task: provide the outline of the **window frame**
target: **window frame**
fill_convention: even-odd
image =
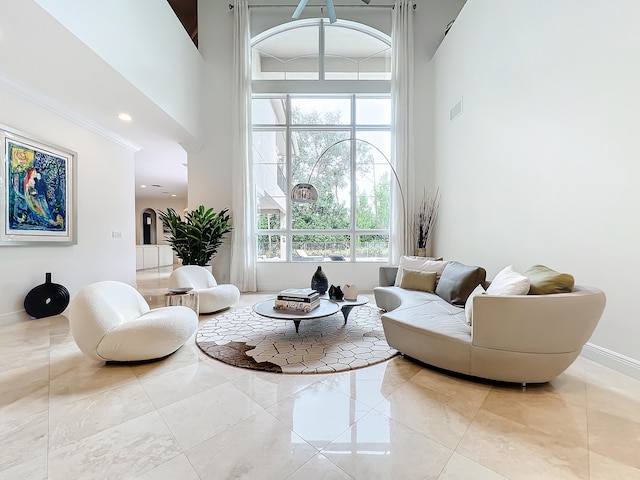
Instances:
[[[252,70],[252,80],[253,92],[268,93],[262,90],[259,86],[284,82],[289,89],[302,82],[306,84],[313,84],[317,82],[330,82],[337,86],[341,82],[366,82],[377,91],[382,88],[390,92],[390,78],[382,80],[366,79],[343,80],[337,79],[326,79],[325,60],[325,30],[327,26],[331,28],[347,28],[368,35],[385,44],[391,49],[391,37],[383,32],[364,24],[347,20],[338,19],[335,23],[331,24],[327,18],[310,18],[285,23],[271,28],[252,37],[250,44],[250,48],[253,56],[253,50],[256,45],[269,38],[291,30],[313,26],[318,26],[318,79],[254,79]],[[320,90],[315,93],[324,93]],[[336,92],[324,92],[328,93],[338,93]]]
[[[357,207],[358,197],[356,189],[357,183],[357,157],[356,153],[357,141],[349,144],[350,153],[349,157],[350,167],[349,227],[337,229],[304,229],[294,228],[292,218],[292,201],[290,195],[290,191],[293,185],[292,170],[293,153],[291,149],[292,145],[292,136],[296,131],[315,132],[329,131],[334,132],[346,132],[345,138],[358,138],[358,132],[382,132],[391,134],[391,124],[358,124],[356,111],[357,99],[390,99],[390,95],[379,94],[375,95],[353,93],[337,95],[265,94],[253,94],[252,99],[272,99],[285,100],[285,122],[270,124],[253,124],[252,133],[257,132],[285,132],[285,146],[286,183],[289,191],[283,191],[286,203],[285,219],[282,223],[284,227],[276,229],[263,229],[256,227],[257,238],[262,235],[271,235],[282,236],[287,239],[280,244],[286,244],[285,261],[298,263],[293,256],[293,240],[295,236],[306,235],[344,235],[349,236],[349,246],[350,254],[346,261],[354,262],[366,262],[366,260],[358,260],[356,249],[356,239],[362,235],[381,235],[389,237],[390,233],[390,226],[385,229],[366,229],[357,227]],[[350,99],[351,119],[349,123],[341,124],[305,124],[293,123],[292,118],[291,100],[297,98],[307,98],[320,99],[328,97]],[[311,173],[316,171],[317,164],[313,164]],[[259,257],[257,261],[265,261]],[[258,211],[256,221],[260,214]],[[392,199],[391,189],[389,194]]]
[[[269,124],[252,124],[252,137],[255,132],[285,132],[286,146],[285,152],[286,174],[286,181],[289,191],[285,192],[286,207],[284,228],[274,229],[259,229],[260,212],[256,209],[256,243],[262,234],[283,237],[280,241],[281,248],[286,248],[283,258],[275,261],[262,259],[258,256],[257,261],[261,263],[280,263],[291,262],[300,263],[293,256],[293,238],[298,235],[349,235],[350,256],[345,261],[355,263],[367,263],[373,261],[386,261],[386,257],[373,260],[358,260],[356,252],[356,240],[361,235],[385,235],[389,240],[390,236],[391,224],[385,229],[368,229],[356,228],[356,220],[358,196],[356,190],[356,142],[350,143],[350,183],[351,181],[349,228],[325,230],[311,229],[293,229],[292,220],[292,202],[289,194],[292,187],[291,168],[292,157],[291,146],[291,134],[295,130],[316,131],[327,130],[348,132],[348,138],[356,138],[356,132],[384,131],[392,134],[392,120],[387,124],[356,124],[356,100],[360,98],[391,98],[391,81],[370,79],[346,80],[324,79],[323,62],[319,59],[319,80],[296,80],[252,79],[252,99],[285,99],[285,123]],[[349,98],[351,102],[351,120],[350,124],[330,125],[309,125],[291,124],[291,98],[303,98]],[[272,28],[256,35],[252,38],[251,47],[268,37],[295,28],[318,24],[321,41],[323,37],[323,30],[328,23],[327,19],[314,18],[289,22]],[[391,37],[370,26],[346,20],[338,20],[341,27],[351,28],[374,37],[384,42],[391,47]],[[319,57],[324,53],[324,47],[320,41]],[[390,202],[395,200],[390,183]]]

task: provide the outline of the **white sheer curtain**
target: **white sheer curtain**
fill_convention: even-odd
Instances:
[[[254,220],[255,202],[252,161],[251,160],[251,79],[250,30],[249,7],[247,0],[234,0],[234,69],[232,126],[233,124],[233,184],[242,188],[233,188],[232,229],[231,282],[244,292],[257,292],[256,267],[256,233]]]
[[[413,137],[412,125],[413,121],[413,77],[414,73],[413,12],[414,2],[410,0],[396,0],[393,11],[392,30],[392,78],[391,85],[392,107],[392,160],[395,166],[400,185],[404,193],[405,207],[403,213],[402,201],[393,201],[394,209],[392,213],[390,252],[389,252],[391,264],[397,264],[401,255],[405,254],[413,255],[413,240],[412,235],[414,186],[410,179],[414,170]]]

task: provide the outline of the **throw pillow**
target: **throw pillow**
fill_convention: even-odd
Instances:
[[[441,259],[436,259],[431,257],[402,256],[400,259],[399,266],[394,286],[400,286],[402,279],[404,268],[415,270],[430,272],[436,272],[438,277],[441,275],[447,263]]]
[[[423,291],[431,293],[435,292],[437,272],[425,272],[417,270],[405,269],[404,270],[400,287],[406,289]]]
[[[568,293],[572,291],[574,286],[574,278],[571,274],[561,273],[542,265],[536,265],[529,268],[524,274],[529,278],[530,284],[530,294],[540,295],[562,293]]]
[[[484,268],[476,266],[470,266],[454,261],[450,261],[446,266],[438,282],[435,293],[442,298],[453,305],[464,306],[471,292],[475,289],[477,285],[482,285],[486,278],[486,272]]]
[[[465,306],[465,313],[468,325],[472,326],[473,316],[473,300],[475,296],[481,295],[487,293],[482,285],[478,285],[472,292],[467,299]]]
[[[530,283],[528,278],[514,270],[512,265],[506,267],[497,274],[485,292],[491,295],[523,295],[529,293]]]

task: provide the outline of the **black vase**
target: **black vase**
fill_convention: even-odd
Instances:
[[[311,289],[318,291],[321,295],[325,294],[327,290],[329,285],[327,276],[325,275],[320,266],[318,266],[316,271],[312,277],[311,282]]]
[[[46,273],[46,279],[45,283],[35,287],[26,295],[24,302],[24,310],[31,316],[37,318],[41,318],[61,314],[69,304],[70,299],[68,290],[62,285],[51,282],[51,273]]]

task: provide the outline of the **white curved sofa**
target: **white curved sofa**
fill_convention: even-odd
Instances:
[[[547,295],[478,295],[473,298],[473,326],[468,325],[464,307],[453,306],[435,294],[392,286],[398,267],[380,267],[380,286],[373,289],[378,308],[388,311],[381,318],[388,344],[403,354],[436,367],[472,376],[501,381],[523,383],[540,383],[552,380],[573,363],[592,334],[604,310],[606,299],[602,291],[594,287],[575,286],[572,292]]]

